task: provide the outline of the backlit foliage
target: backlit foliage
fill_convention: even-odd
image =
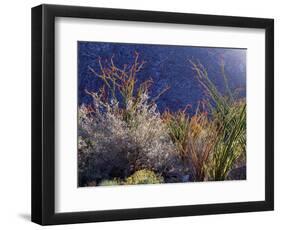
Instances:
[[[99,70],[88,67],[94,76],[102,80],[103,86],[96,92],[85,90],[92,98],[92,103],[88,105],[83,104],[79,107],[78,136],[78,156],[79,186],[138,184],[147,184],[175,182],[219,180],[233,179],[234,172],[230,175],[231,170],[245,165],[246,157],[246,103],[244,99],[235,99],[228,84],[223,65],[222,74],[226,90],[226,95],[221,94],[208,76],[207,70],[199,62],[189,61],[199,82],[207,94],[206,100],[199,103],[196,112],[192,114],[188,112],[188,105],[185,109],[174,112],[167,110],[161,115],[157,108],[157,99],[170,88],[166,86],[157,96],[151,97],[150,87],[153,83],[152,80],[141,81],[138,77],[138,73],[144,68],[146,62],[140,62],[137,52],[133,63],[118,67],[114,64],[114,57],[104,65],[99,58]]]

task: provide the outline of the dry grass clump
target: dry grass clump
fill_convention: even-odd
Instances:
[[[217,131],[214,123],[209,121],[207,113],[203,111],[199,111],[199,106],[196,112],[193,116],[186,115],[185,111],[179,111],[175,113],[165,112],[164,116],[164,120],[167,124],[169,129],[169,133],[173,141],[176,145],[182,160],[185,164],[190,170],[193,178],[196,181],[203,181],[207,179],[208,175],[208,166],[210,157],[214,148],[215,143],[217,139]]]

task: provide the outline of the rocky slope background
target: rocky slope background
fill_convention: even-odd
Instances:
[[[94,77],[89,68],[90,67],[98,71],[100,69],[98,61],[99,57],[103,63],[109,60],[114,56],[114,63],[121,68],[126,63],[133,63],[135,51],[139,53],[139,59],[146,62],[138,76],[139,83],[151,78],[154,82],[151,89],[152,96],[157,95],[167,86],[171,88],[161,96],[157,102],[158,109],[163,112],[165,108],[169,108],[172,112],[184,108],[187,104],[191,104],[193,112],[196,109],[197,103],[205,97],[204,92],[195,77],[188,60],[199,60],[207,70],[210,78],[223,94],[224,86],[220,64],[223,61],[231,90],[235,90],[239,91],[239,95],[243,98],[246,94],[246,49],[217,48],[162,45],[132,44],[95,42],[78,41],[78,81],[79,89],[78,91],[79,105],[91,103],[91,97],[85,92],[85,88],[89,91],[97,91],[103,83],[101,79]]]

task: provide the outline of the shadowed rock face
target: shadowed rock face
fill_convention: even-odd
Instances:
[[[242,166],[231,170],[228,175],[227,179],[230,180],[245,180],[246,178],[246,166]]]
[[[223,58],[225,65],[226,73],[229,79],[230,87],[233,90],[238,88],[241,89],[239,96],[246,96],[246,49],[238,49],[207,48],[180,46],[156,45],[132,44],[113,43],[91,42],[78,42],[78,91],[79,105],[91,102],[91,98],[85,93],[85,89],[92,91],[96,91],[102,84],[101,80],[95,77],[89,70],[89,65],[99,73],[98,57],[100,57],[104,63],[114,55],[114,61],[117,67],[121,67],[125,64],[133,63],[135,51],[140,54],[140,60],[146,61],[144,68],[138,75],[138,81],[139,83],[150,78],[153,79],[154,83],[151,89],[151,96],[156,95],[168,85],[171,89],[161,96],[157,102],[158,109],[162,112],[166,107],[173,111],[184,108],[188,104],[192,104],[192,111],[194,111],[199,100],[206,98],[204,91],[198,82],[193,71],[191,69],[189,62],[190,59],[199,60],[207,69],[209,76],[222,93],[224,90],[224,85],[221,70],[220,63]]]

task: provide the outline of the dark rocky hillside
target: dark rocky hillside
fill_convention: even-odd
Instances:
[[[196,108],[197,102],[206,97],[193,72],[189,63],[189,59],[198,60],[206,67],[210,78],[222,93],[224,90],[224,83],[221,73],[220,61],[224,60],[226,73],[229,79],[230,88],[234,90],[239,89],[240,96],[245,96],[246,82],[246,49],[240,49],[208,48],[179,46],[159,45],[129,44],[93,42],[85,42],[79,41],[78,44],[78,92],[79,104],[91,102],[91,98],[85,93],[85,89],[92,91],[96,91],[101,85],[101,80],[94,76],[89,69],[89,66],[99,72],[98,58],[100,57],[104,63],[114,55],[114,63],[120,68],[125,64],[133,63],[135,51],[139,53],[141,60],[147,61],[138,77],[139,83],[149,78],[153,79],[154,83],[151,89],[152,95],[156,95],[168,85],[170,88],[165,94],[161,96],[157,102],[159,110],[162,111],[167,107],[173,111],[184,108],[187,104],[191,104],[193,109]]]

